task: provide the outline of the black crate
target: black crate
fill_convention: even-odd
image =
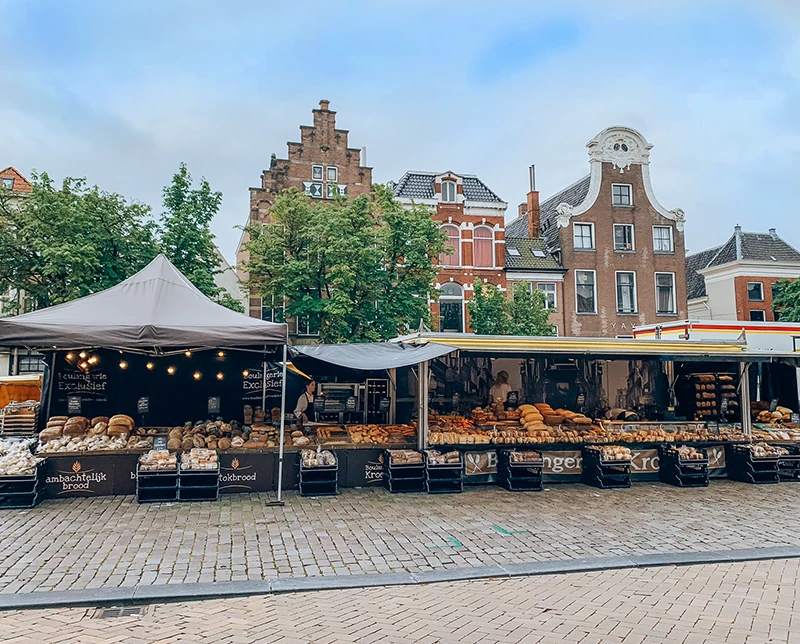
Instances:
[[[752,452],[747,447],[740,445],[728,445],[726,455],[726,466],[729,479],[737,481],[755,484],[772,484],[780,482],[780,464],[781,457],[754,458]]]
[[[332,496],[338,494],[338,458],[336,463],[332,465],[316,466],[307,466],[303,465],[302,457],[300,452],[298,452],[298,457],[300,465],[298,472],[298,486],[301,496]]]
[[[388,490],[393,493],[418,493],[426,491],[426,482],[423,472],[423,476],[419,478],[385,479],[385,483]]]
[[[216,501],[218,498],[218,487],[210,486],[196,486],[187,488],[179,487],[178,492],[178,501]]]
[[[428,479],[426,482],[426,489],[429,494],[458,493],[463,492],[463,480],[460,478],[456,479]]]
[[[631,486],[630,474],[631,466],[631,461],[607,461],[602,459],[601,454],[598,450],[583,448],[582,453],[583,457],[582,470],[582,480],[585,484],[602,489],[627,488]]]
[[[516,450],[510,449],[501,449],[498,455],[498,464],[497,483],[509,491],[543,491],[542,472],[544,463],[541,457],[527,462],[511,460],[511,454]]]
[[[333,496],[338,494],[338,481],[336,480],[331,481],[327,480],[313,481],[305,481],[301,478],[299,485],[299,491],[302,496]]]
[[[704,454],[704,459],[693,459],[683,460],[675,449],[662,444],[659,448],[659,480],[670,485],[681,487],[705,487],[709,485],[708,466],[709,462],[707,452],[702,449],[698,450]]]
[[[177,485],[172,488],[137,488],[136,494],[138,503],[178,502],[178,488]]]

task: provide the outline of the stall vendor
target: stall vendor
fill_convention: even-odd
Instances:
[[[314,411],[314,398],[316,387],[316,382],[312,379],[306,386],[304,391],[298,399],[294,413],[295,416],[301,425],[306,423],[309,421],[309,417],[313,417]]]
[[[489,405],[500,403],[505,404],[509,394],[512,390],[511,386],[508,383],[508,373],[505,371],[501,371],[497,373],[494,384],[490,389],[489,394]]]

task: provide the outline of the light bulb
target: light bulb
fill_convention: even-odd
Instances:
[[[225,352],[223,351],[219,351],[217,355],[218,355],[219,358],[224,358],[225,356]]]
[[[196,380],[200,380],[202,376],[201,372],[197,371],[196,370],[193,374],[193,378]]]
[[[149,370],[153,370],[155,365],[154,364],[153,362],[147,362],[146,364],[146,368]]]
[[[87,369],[89,365],[88,364],[88,363],[84,361],[79,365],[81,369]]]
[[[242,373],[243,377],[247,378],[249,375],[249,370],[245,369]]]
[[[71,352],[66,354],[66,360],[70,361],[74,360],[75,356],[75,354]]]
[[[81,359],[85,359],[87,357],[87,353],[85,351],[81,351],[79,354],[79,356]]]
[[[184,353],[184,355],[188,358],[190,358],[192,356],[192,352],[190,350],[186,350]]]
[[[222,380],[224,379],[224,375],[222,372],[218,372],[216,375],[216,377],[218,380]]]
[[[127,362],[123,360],[119,362],[119,368],[123,370],[128,368],[128,362]]]
[[[176,370],[174,366],[170,366],[167,368],[167,372],[169,375],[173,375],[174,374]]]
[[[88,359],[88,363],[92,365],[96,364],[98,361],[98,357],[96,356],[92,356]]]

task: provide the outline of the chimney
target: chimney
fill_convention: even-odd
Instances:
[[[742,230],[741,225],[736,224],[734,229],[735,231],[735,233],[741,233]]]
[[[770,228],[769,231],[770,236],[773,238],[777,238],[777,235],[776,228]]]
[[[527,194],[527,203],[528,237],[532,239],[540,237],[540,214],[539,193],[535,188],[535,165],[530,165],[529,172],[530,190]]]
[[[325,99],[323,99],[319,101],[320,110],[324,111],[328,111],[329,109],[329,105],[330,101]]]
[[[518,206],[518,217],[526,216],[527,212],[527,202],[523,202],[525,203],[520,203]]]
[[[367,149],[364,145],[361,149],[361,156],[360,163],[361,167],[368,167],[367,164]]]

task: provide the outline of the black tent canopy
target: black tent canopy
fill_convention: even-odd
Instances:
[[[0,319],[0,346],[39,348],[103,347],[138,350],[151,350],[157,347],[184,347],[199,348],[285,345],[288,337],[287,325],[267,322],[233,311],[213,302],[201,292],[162,254],[142,270],[114,287],[70,302],[14,317]]]

